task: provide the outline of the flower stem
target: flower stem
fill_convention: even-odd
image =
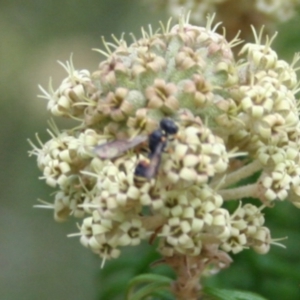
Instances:
[[[172,291],[176,298],[176,300],[195,300],[199,299],[199,293],[201,289],[201,285],[199,282],[202,273],[205,266],[205,264],[193,257],[182,255],[173,255],[175,256],[165,258],[165,262],[173,268],[176,273],[177,280],[174,283],[172,287]]]
[[[261,163],[258,161],[253,161],[245,166],[227,175],[223,181],[219,179],[217,180],[213,180],[209,185],[213,188],[220,188],[220,187],[224,188],[229,186],[240,181],[241,180],[246,178],[250,176],[261,169],[262,167]]]
[[[256,196],[257,198],[257,185],[255,182],[254,184],[250,184],[245,186],[229,189],[219,190],[218,193],[219,194],[222,196],[223,200],[227,201],[232,200],[238,200],[242,198],[251,197],[255,198]]]

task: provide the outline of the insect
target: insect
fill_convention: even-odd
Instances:
[[[178,128],[174,121],[167,118],[165,118],[160,121],[160,128],[152,132],[149,136],[145,135],[139,135],[131,139],[116,140],[96,146],[94,149],[94,153],[101,159],[112,159],[116,158],[120,156],[127,151],[132,149],[136,149],[139,154],[140,150],[145,150],[148,146],[150,153],[154,153],[157,146],[161,141],[163,139],[165,139],[167,135],[174,134],[177,132]]]
[[[118,157],[128,150],[135,149],[138,154],[142,150],[148,149],[148,154],[147,158],[140,160],[135,169],[134,174],[134,182],[136,186],[141,186],[145,182],[156,176],[161,162],[161,156],[167,144],[167,141],[171,139],[171,137],[177,133],[178,127],[172,119],[164,118],[160,122],[159,127],[147,136],[140,135],[133,138],[134,139],[115,140],[95,147],[94,151],[97,156],[102,159],[113,159]]]
[[[166,145],[166,140],[162,140],[156,147],[154,153],[150,152],[148,158],[144,159],[141,160],[137,165],[134,172],[134,182],[136,186],[141,186],[143,183],[152,178],[157,174],[158,170],[161,160],[161,156],[164,149]]]
[[[178,129],[177,125],[175,124],[173,120],[165,118],[161,120],[160,125],[160,129],[156,130],[149,135],[148,141],[150,152],[147,158],[140,161],[136,167],[134,174],[134,181],[135,185],[139,187],[146,181],[156,176],[160,165],[161,160],[161,156],[167,144],[168,139],[169,135],[173,135],[177,133]]]

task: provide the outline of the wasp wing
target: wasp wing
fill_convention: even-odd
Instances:
[[[150,154],[148,158],[149,160],[150,158],[150,162],[146,171],[145,172],[145,177],[148,179],[150,179],[156,176],[158,172],[159,167],[161,162],[161,156],[164,149],[166,145],[166,143],[167,142],[163,141],[158,144],[154,152],[155,153]]]
[[[104,159],[112,159],[120,156],[125,152],[133,148],[146,141],[149,138],[146,136],[141,136],[136,136],[135,138],[126,140],[116,140],[96,146],[94,149],[94,152],[99,158]]]

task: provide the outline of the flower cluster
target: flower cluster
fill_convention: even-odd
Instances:
[[[106,57],[95,72],[75,70],[72,61],[65,66],[68,76],[56,91],[50,86],[49,91],[42,90],[48,103],[48,110],[55,116],[72,118],[80,121],[76,128],[60,131],[52,122],[50,134],[51,139],[39,147],[33,145],[39,167],[47,184],[58,188],[53,205],[55,219],[61,221],[71,215],[83,219],[79,233],[81,243],[105,259],[118,257],[123,246],[134,246],[145,240],[159,239],[158,250],[166,261],[179,256],[198,257],[205,266],[212,262],[219,267],[231,263],[225,252],[237,253],[249,247],[260,253],[267,253],[273,241],[262,212],[263,208],[274,205],[278,201],[288,200],[300,208],[300,190],[299,186],[300,170],[300,126],[296,97],[298,82],[294,68],[299,56],[290,64],[278,58],[271,46],[273,38],[268,38],[263,42],[262,32],[255,34],[255,43],[244,44],[237,59],[231,49],[241,42],[235,40],[228,42],[224,36],[216,33],[209,20],[206,28],[191,25],[182,17],[178,25],[161,27],[162,33],[143,32],[143,37],[129,45],[123,40],[117,41],[116,45],[106,44],[107,53],[99,49]],[[144,136],[147,144],[148,135],[159,128],[160,121],[165,118],[172,120],[178,128],[176,135],[163,135],[160,148],[148,156],[139,146],[123,147],[139,136]],[[240,201],[247,196],[261,200],[259,207],[246,202],[239,204],[234,212],[229,212],[224,201],[235,200]],[[147,172],[142,181],[137,182],[135,169],[141,164]],[[240,181],[260,172],[256,182],[244,186]],[[111,148],[100,157],[95,149],[98,144]]]

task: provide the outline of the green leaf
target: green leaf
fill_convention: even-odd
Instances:
[[[135,293],[134,297],[144,297],[150,293],[147,294],[148,289],[152,293],[156,292],[158,288],[169,288],[171,283],[172,283],[172,279],[169,278],[158,274],[144,274],[137,276],[134,278],[129,282],[125,299],[143,299],[141,298],[132,298],[132,295],[136,287],[141,284],[149,283],[151,283],[141,288],[140,289],[139,291]]]
[[[205,287],[203,292],[207,295],[212,296],[214,300],[267,300],[267,299],[261,296],[251,292],[234,290],[220,289],[209,287]]]
[[[169,291],[167,290],[158,290],[153,293],[153,298],[154,296],[153,300],[155,299],[164,300],[174,300],[174,295],[172,295],[170,289]],[[156,298],[157,297],[159,298]]]
[[[147,296],[152,295],[156,293],[160,290],[167,288],[169,288],[169,285],[165,285],[167,284],[162,282],[160,283],[156,282],[144,286],[141,288],[129,298],[127,298],[125,299],[132,300],[139,300],[143,299]]]

